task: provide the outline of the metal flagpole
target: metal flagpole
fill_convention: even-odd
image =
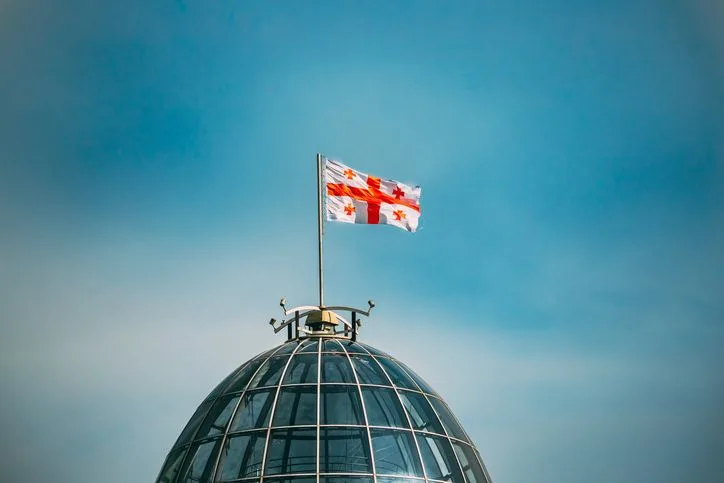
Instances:
[[[322,178],[322,154],[317,153],[317,183],[318,205],[318,246],[319,268],[319,305],[321,309],[324,304],[324,290],[323,267],[323,247],[322,243],[323,237],[323,221]]]

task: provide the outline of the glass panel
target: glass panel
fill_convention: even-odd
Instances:
[[[266,359],[260,358],[250,362],[241,369],[236,376],[225,392],[228,393],[243,391],[256,371]]]
[[[385,357],[391,357],[390,355],[371,346],[367,344],[359,343],[357,343],[365,349],[370,353],[374,355],[377,355]]]
[[[351,353],[362,354],[368,354],[368,352],[364,350],[361,345],[356,342],[349,341],[340,342],[348,353],[353,354]]]
[[[296,341],[286,342],[281,348],[281,349],[274,354],[276,356],[290,354],[294,351],[294,349],[300,344]]]
[[[468,483],[490,483],[486,478],[483,470],[475,454],[473,449],[469,446],[454,442],[452,444],[460,462],[462,469],[465,474]]]
[[[417,384],[423,392],[430,394],[436,395],[437,394],[427,382],[426,382],[408,366],[401,362],[397,360],[395,360],[398,366],[402,367],[407,373]]]
[[[422,478],[416,479],[412,477],[401,477],[387,476],[381,477],[377,476],[377,483],[423,483],[425,480]]]
[[[260,387],[271,386],[276,385],[279,381],[289,356],[285,355],[286,356],[274,356],[268,359],[253,378],[249,386],[249,389]]]
[[[317,413],[317,389],[316,385],[310,385],[306,386],[296,386],[282,387],[276,406],[273,421],[273,426],[282,426],[312,424],[316,425]]]
[[[423,483],[425,480],[422,478],[416,479],[412,477],[401,477],[387,476],[381,477],[377,476],[377,483]]]
[[[316,483],[317,481],[315,476],[305,476],[301,477],[276,477],[272,478],[266,477],[264,479],[265,482],[282,483]]]
[[[174,446],[179,446],[188,443],[193,437],[197,429],[205,417],[213,403],[213,401],[204,401],[197,409],[193,416],[189,421],[176,442]]]
[[[236,369],[230,374],[220,383],[216,386],[212,392],[208,395],[206,399],[209,400],[214,399],[224,392],[226,388],[232,380],[239,372],[239,371],[243,370],[245,366],[249,364],[249,361]]]
[[[320,472],[329,473],[372,473],[369,449],[369,441],[365,428],[320,428]]]
[[[283,384],[306,383],[317,383],[318,369],[318,354],[301,354],[299,355],[294,355],[285,375]]]
[[[422,468],[419,457],[413,438],[412,433],[406,431],[377,429],[371,429],[372,443],[377,474],[382,474],[408,476],[423,476]]]
[[[278,346],[263,352],[254,357],[253,360],[261,360],[261,362],[265,361],[267,359],[274,354],[275,354],[280,346]]]
[[[448,407],[444,402],[433,397],[428,398],[428,399],[440,418],[441,421],[449,436],[451,436],[466,441],[470,442],[469,438]]]
[[[200,427],[194,439],[201,439],[209,436],[213,436],[222,433],[226,430],[226,426],[238,402],[239,396],[223,396],[217,400]]]
[[[318,341],[316,340],[312,340],[305,344],[303,348],[302,348],[297,352],[304,353],[311,353],[309,352],[317,353],[318,351]]]
[[[316,471],[316,429],[298,429],[272,430],[266,462],[265,475],[293,473],[312,473]]]
[[[443,428],[438,419],[424,395],[418,393],[406,391],[399,391],[400,398],[411,419],[413,425],[413,429],[427,431],[440,434],[444,434]]]
[[[343,354],[323,354],[322,359],[321,382],[326,383],[356,383],[352,369],[347,356]]]
[[[179,480],[179,482],[191,482],[210,481],[216,460],[216,456],[220,443],[219,439],[203,443],[199,443],[192,445],[184,465],[186,467],[182,472],[183,476]]]
[[[390,382],[387,378],[377,362],[372,357],[362,355],[352,354],[350,357],[358,377],[361,384],[370,384],[390,386]]]
[[[357,386],[343,386],[325,385],[320,387],[321,393],[320,424],[357,425],[364,425],[365,423],[361,403]]]
[[[166,461],[166,463],[156,483],[171,483],[176,481],[178,471],[188,447],[183,447],[170,453]]]
[[[377,360],[383,367],[394,384],[399,387],[415,390],[419,390],[414,382],[396,363],[389,359],[378,356]]]
[[[366,476],[348,476],[342,475],[338,476],[320,476],[320,483],[373,483],[373,478]]]
[[[265,428],[268,424],[270,410],[274,397],[275,389],[266,389],[262,390],[252,391],[244,393],[229,431],[232,432],[250,429]]]
[[[260,476],[264,447],[266,440],[267,431],[258,431],[230,437],[226,443],[222,452],[222,461],[220,462],[221,472],[218,476],[218,480],[224,482],[234,480],[239,478]]]
[[[395,390],[390,388],[368,387],[362,387],[362,393],[364,400],[369,425],[374,426],[387,426],[405,428],[409,428],[409,424],[406,417]]]
[[[340,344],[340,342],[335,339],[324,340],[323,352],[333,352],[337,353],[344,352],[344,350]]]
[[[463,478],[454,452],[448,439],[434,436],[419,434],[419,432],[416,436],[427,475],[429,479],[458,482],[462,482]]]

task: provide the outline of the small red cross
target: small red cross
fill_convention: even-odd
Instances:
[[[405,194],[403,190],[398,186],[396,186],[392,193],[395,197],[397,199],[401,199]]]
[[[346,215],[350,216],[356,211],[355,207],[351,204],[347,205],[344,208]]]
[[[395,220],[400,221],[406,218],[406,214],[401,210],[397,210],[393,212],[394,217],[395,215]]]
[[[354,178],[355,174],[355,172],[351,169],[349,168],[345,170],[343,174],[350,180]]]

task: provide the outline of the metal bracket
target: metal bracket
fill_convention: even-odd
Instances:
[[[336,331],[331,335],[344,335],[355,341],[362,321],[357,316],[362,315],[369,317],[372,310],[375,306],[375,302],[369,299],[367,310],[346,306],[325,306],[305,305],[287,309],[286,306],[286,299],[282,298],[279,303],[285,317],[294,314],[294,316],[286,320],[282,320],[277,326],[277,320],[272,318],[269,323],[276,334],[288,326],[288,339],[291,340],[300,337],[300,334],[311,335],[319,335],[318,333],[298,326],[301,318],[306,316],[313,312],[317,312],[322,310],[335,312],[335,316],[343,323],[343,330]],[[351,313],[351,322],[337,313],[336,311],[343,311]],[[291,326],[294,322],[294,334]]]

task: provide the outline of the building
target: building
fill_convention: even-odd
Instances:
[[[491,483],[490,478],[473,443],[439,395],[410,368],[390,355],[356,340],[359,314],[370,315],[358,309],[334,307],[320,311],[318,307],[299,307],[285,312],[296,315],[274,330],[287,328],[289,340],[283,344],[256,356],[241,366],[220,383],[203,401],[186,426],[167,457],[157,479],[158,483],[203,482],[337,483],[398,483],[434,481],[461,483]],[[351,324],[332,310],[352,311]],[[305,328],[299,326],[301,317],[306,317]],[[344,322],[344,330],[336,331],[340,321]]]

